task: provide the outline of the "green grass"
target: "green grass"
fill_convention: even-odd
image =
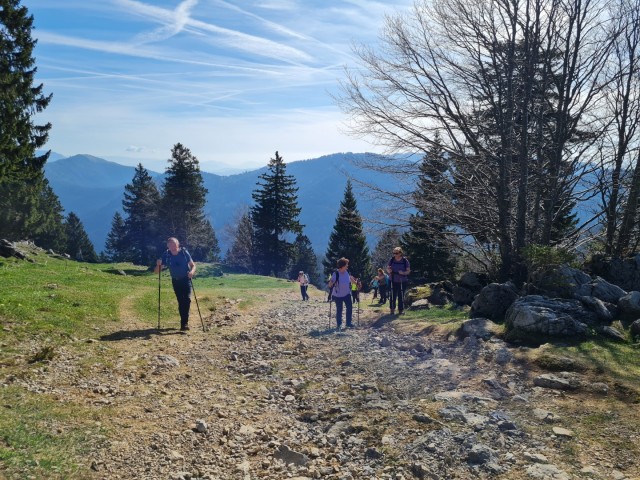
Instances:
[[[393,322],[394,328],[400,332],[405,333],[428,334],[437,334],[441,336],[446,336],[458,330],[464,321],[469,318],[468,309],[460,309],[449,306],[432,306],[431,308],[423,310],[405,310],[404,314],[395,318]]]
[[[88,414],[77,407],[66,405],[58,402],[46,395],[35,396],[24,392],[21,388],[9,386],[0,389],[0,402],[3,410],[0,416],[0,469],[1,478],[45,478],[49,479],[88,478],[88,467],[72,460],[87,453],[87,449],[99,431],[96,426],[87,420],[83,422],[82,418],[87,418]],[[67,425],[70,418],[76,419],[74,428],[58,426],[63,424]]]
[[[573,346],[563,347],[556,347],[558,352],[569,356],[579,358],[593,369],[597,373],[605,373],[621,382],[633,385],[640,390],[640,346],[636,344],[624,343],[599,338],[594,340],[585,341]]]

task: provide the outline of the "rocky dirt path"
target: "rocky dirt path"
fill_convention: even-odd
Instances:
[[[82,404],[87,408],[108,412],[108,420],[96,425],[95,447],[88,460],[96,478],[105,479],[402,479],[501,478],[576,479],[639,479],[638,459],[615,447],[617,441],[639,442],[639,432],[615,420],[616,415],[601,390],[607,386],[593,384],[589,392],[564,389],[563,384],[577,380],[571,376],[541,376],[519,360],[518,352],[499,340],[484,341],[472,336],[461,341],[395,334],[380,315],[360,319],[360,328],[336,333],[327,316],[329,307],[318,296],[301,303],[289,292],[275,296],[266,311],[239,314],[231,299],[222,313],[205,320],[212,330],[202,333],[197,316],[191,319],[192,330],[185,336],[171,330],[156,332],[132,318],[125,299],[121,310],[127,321],[124,329],[95,340],[95,348],[113,347],[119,352],[113,364],[83,365],[75,358],[61,358],[29,386]],[[572,416],[578,401],[586,404],[584,414],[608,414],[615,429],[596,433],[611,436],[611,448],[595,450],[584,433],[582,418]]]

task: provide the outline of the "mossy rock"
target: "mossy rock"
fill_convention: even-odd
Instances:
[[[426,285],[411,288],[406,295],[406,301],[409,305],[418,300],[424,299],[428,299],[428,297],[432,295],[432,290],[430,286]]]
[[[543,353],[533,360],[536,365],[548,371],[558,372],[562,371],[577,372],[584,372],[590,369],[583,361],[568,357],[552,355],[547,353]]]

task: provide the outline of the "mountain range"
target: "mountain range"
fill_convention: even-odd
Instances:
[[[135,172],[135,167],[123,165],[85,154],[62,158],[60,154],[52,154],[53,160],[46,163],[45,173],[54,191],[58,196],[66,213],[73,211],[82,221],[86,231],[98,252],[103,250],[115,211],[122,212],[122,202],[125,185],[131,183]],[[367,183],[380,183],[381,173],[356,167],[357,162],[366,158],[368,153],[337,153],[313,159],[287,163],[287,174],[294,176],[298,187],[298,200],[301,210],[300,219],[318,257],[322,257],[325,253],[348,178],[356,178]],[[232,240],[225,235],[225,227],[236,222],[241,207],[253,205],[251,193],[258,188],[259,176],[267,171],[267,166],[239,174],[224,176],[201,171],[204,183],[208,191],[205,212],[209,215],[224,253]],[[358,187],[354,185],[359,210],[363,218],[381,218],[375,204],[365,201],[357,195]],[[149,171],[150,175],[161,185],[165,174]],[[374,246],[376,240],[371,233],[368,239],[370,247]]]

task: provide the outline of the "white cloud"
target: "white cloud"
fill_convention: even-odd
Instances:
[[[154,42],[168,39],[176,35],[182,31],[187,24],[190,18],[190,11],[198,2],[198,0],[183,0],[174,11],[168,22],[161,27],[151,32],[138,34],[134,39],[142,43]]]

